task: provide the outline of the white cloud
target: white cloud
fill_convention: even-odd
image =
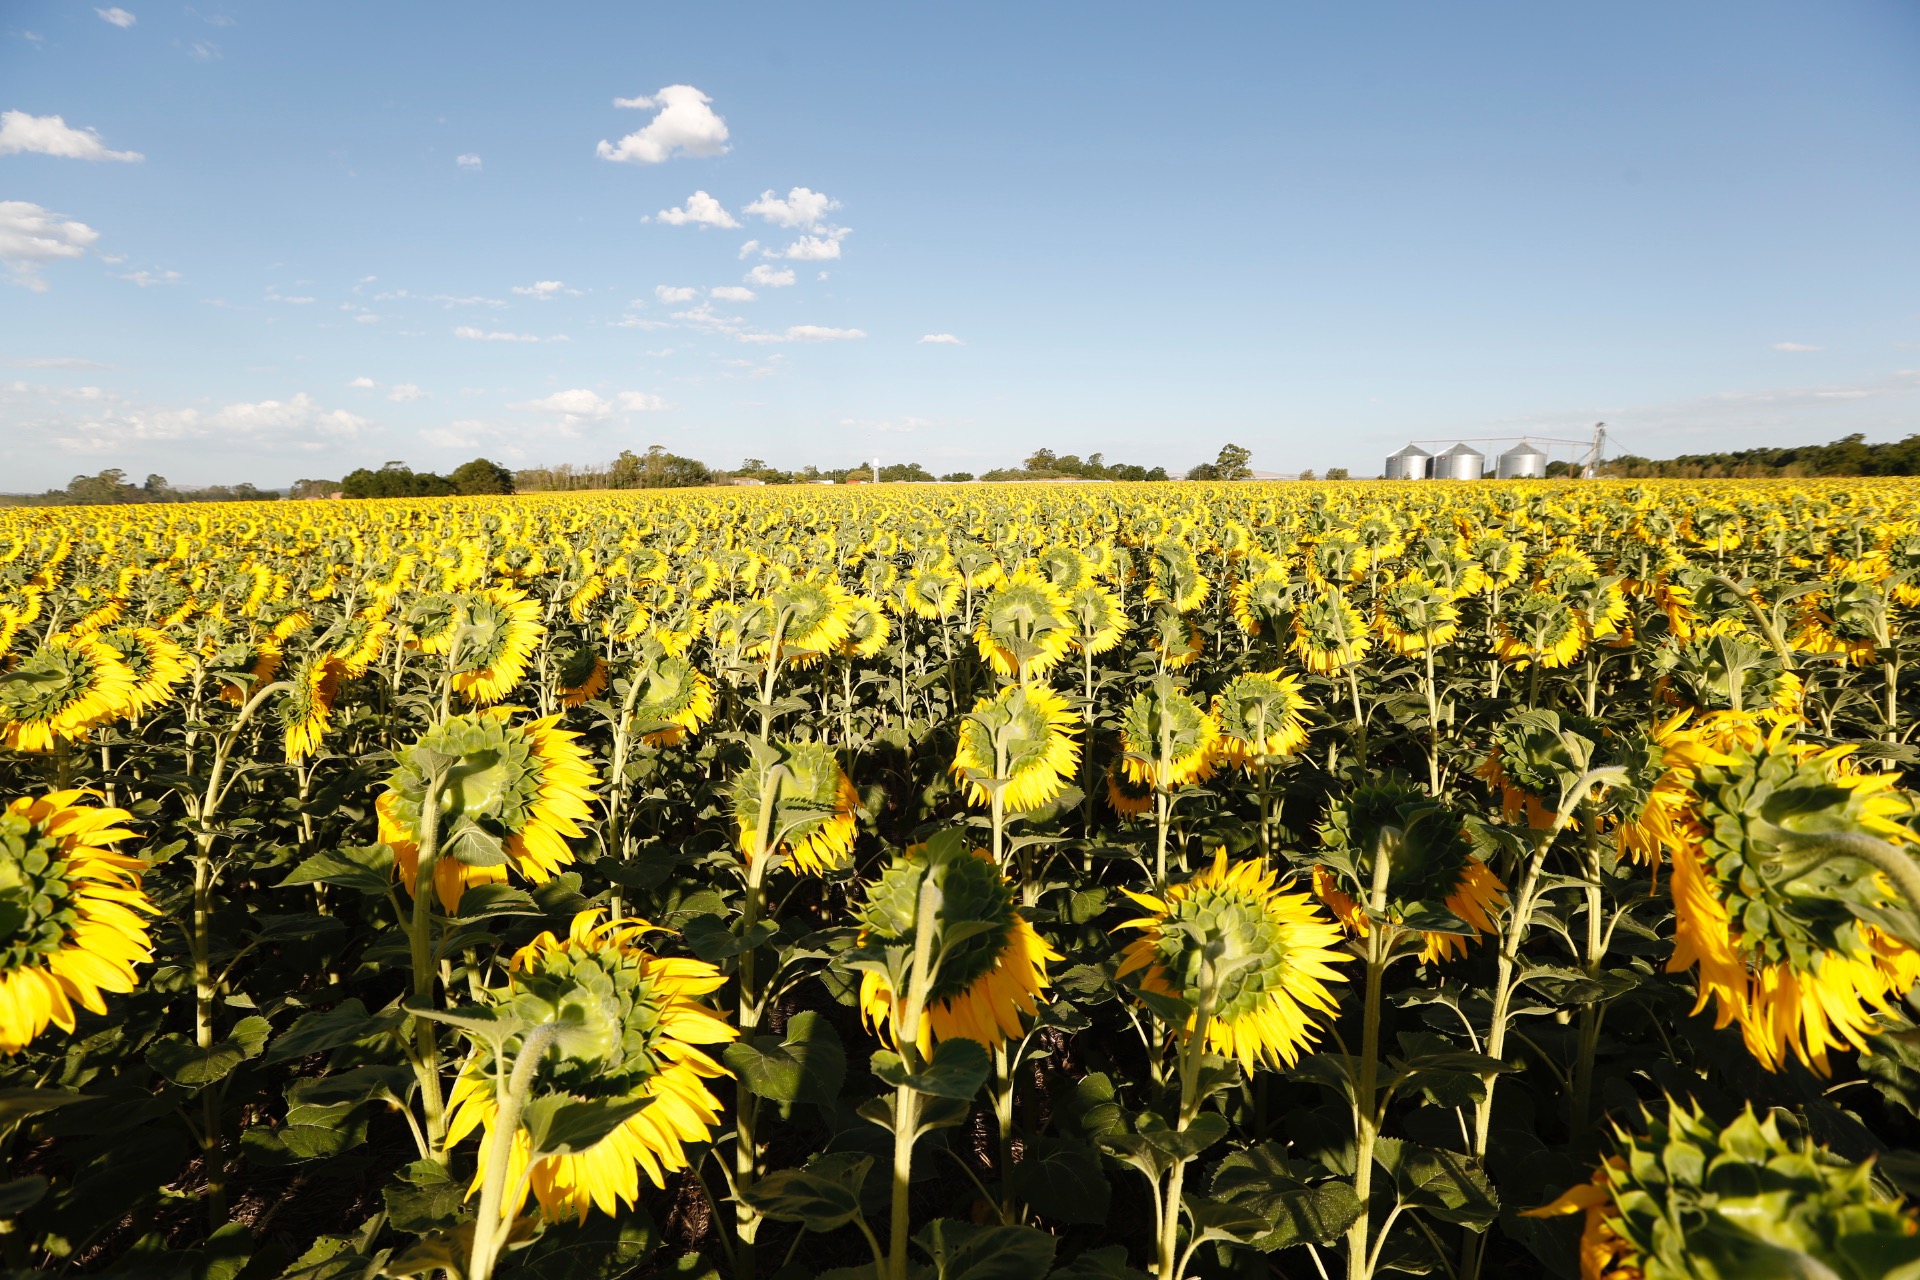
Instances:
[[[143,269],[121,274],[117,277],[131,282],[142,288],[158,285],[175,283],[182,278],[178,271],[166,270],[157,272]],[[282,301],[297,302],[310,302],[314,299],[277,299]]]
[[[660,285],[655,287],[655,295],[660,301],[668,303],[681,303],[693,301],[698,295],[698,289],[691,287],[683,287]]]
[[[289,399],[234,403],[209,412],[195,408],[161,409],[125,405],[106,408],[83,420],[57,427],[50,441],[68,452],[111,456],[146,445],[209,441],[229,446],[254,446],[279,452],[290,449],[317,453],[368,433],[373,427],[371,420],[344,410],[325,410],[303,392]]]
[[[537,400],[516,404],[511,407],[542,412],[557,413],[571,423],[605,420],[619,413],[661,411],[671,408],[661,397],[647,393],[629,391],[617,393],[611,400],[590,389],[576,388],[553,393]]]
[[[66,357],[54,357],[52,358],[38,358],[16,359],[6,362],[16,367],[46,369],[103,369],[111,367],[103,363],[82,358]]]
[[[740,286],[719,286],[712,288],[709,292],[712,297],[727,301],[742,302],[755,300],[757,294],[751,289]]]
[[[375,388],[378,384],[370,378],[365,376],[361,376],[353,379],[347,384],[348,388],[367,389]]]
[[[537,336],[499,331],[487,331],[471,326],[458,326],[453,332],[456,337],[469,340],[522,343],[538,343],[544,340]],[[548,340],[561,340],[557,338]]]
[[[478,171],[483,168],[482,156],[474,153],[464,153],[456,156],[456,163],[460,168]]]
[[[965,344],[956,335],[949,333],[938,333],[936,334],[927,334],[918,340],[918,344],[947,345],[959,346]]]
[[[400,299],[440,303],[449,309],[456,307],[473,306],[504,307],[509,305],[503,300],[479,296],[466,296],[439,294],[429,295],[414,295],[403,288],[374,295],[372,301],[386,301]]]
[[[672,313],[672,318],[686,325],[708,332],[735,332],[742,321],[740,317],[723,317],[714,312],[711,303],[703,302],[691,309]]]
[[[775,196],[772,190],[765,191],[759,199],[745,207],[743,212],[760,217],[771,223],[788,228],[802,227],[810,229],[816,227],[827,212],[840,207],[840,202],[804,187],[793,187],[784,199]]]
[[[426,394],[421,388],[416,385],[404,382],[393,387],[387,398],[391,401],[398,403],[411,403],[425,398]]]
[[[652,98],[640,97],[614,100],[616,107],[647,109],[658,107],[658,113],[646,126],[613,144],[603,139],[597,144],[596,155],[611,161],[650,164],[663,163],[677,152],[689,156],[714,156],[726,153],[729,134],[725,121],[710,108],[711,98],[690,85],[674,85],[662,89]]]
[[[265,296],[265,300],[284,303],[292,305],[310,305],[317,300],[311,296],[286,296],[270,291]]]
[[[208,62],[219,60],[222,56],[219,46],[210,42],[202,41],[195,41],[187,48],[188,56],[193,60],[199,62]]]
[[[837,328],[814,325],[797,325],[788,327],[783,333],[747,333],[739,335],[739,340],[746,343],[762,344],[792,342],[820,342],[866,338],[865,331],[854,328]]]
[[[787,287],[795,284],[796,276],[792,268],[776,268],[763,263],[753,267],[744,278],[750,283],[771,288]]]
[[[580,290],[567,288],[562,281],[555,280],[536,281],[531,286],[513,286],[510,291],[517,295],[529,296],[544,300],[563,293],[579,297]]]
[[[824,234],[804,236],[778,251],[768,250],[767,256],[800,261],[823,261],[841,258],[841,241],[850,231],[845,228],[829,228]]]
[[[1795,353],[1817,352],[1824,349],[1819,346],[1787,341],[1773,343],[1773,349],[1780,352]]]
[[[143,160],[141,153],[130,151],[114,151],[106,148],[96,129],[69,127],[60,115],[39,117],[17,110],[0,111],[0,154],[34,153],[57,157],[97,161],[103,160],[133,162]]]
[[[369,313],[355,315],[354,322],[360,324],[377,324],[381,319],[378,315]]]
[[[82,257],[100,236],[96,230],[76,220],[67,219],[34,203],[22,201],[0,201],[0,262],[6,265],[17,283],[33,291],[44,291],[47,286],[37,273],[48,262]]]
[[[684,206],[663,210],[656,216],[659,221],[672,225],[699,225],[726,228],[737,228],[741,225],[716,199],[703,190],[696,190],[686,201]]]
[[[761,245],[757,239],[750,239],[741,246],[737,257],[743,260],[751,256],[756,252],[760,251]]]
[[[123,29],[129,28],[136,24],[137,19],[134,14],[118,6],[102,9],[96,7],[96,14],[110,24]]]

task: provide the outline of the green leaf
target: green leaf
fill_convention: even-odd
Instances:
[[[717,963],[746,951],[756,949],[776,936],[779,926],[773,921],[764,919],[756,922],[754,928],[746,936],[738,935],[718,914],[704,913],[687,920],[680,928],[683,936],[696,957],[709,963]]]
[[[1456,1152],[1383,1138],[1376,1143],[1376,1160],[1392,1174],[1403,1201],[1440,1220],[1482,1231],[1499,1216],[1499,1199],[1477,1160]]]
[[[1225,1117],[1215,1111],[1197,1114],[1185,1130],[1166,1129],[1149,1131],[1139,1135],[1171,1161],[1191,1159],[1226,1137],[1230,1127]]]
[[[1063,1223],[1101,1224],[1106,1220],[1112,1191],[1097,1151],[1089,1146],[1062,1139],[1043,1136],[1029,1141],[1021,1159],[1014,1167],[1011,1180],[1013,1194],[1042,1216]]]
[[[803,1011],[789,1021],[785,1038],[758,1036],[729,1045],[722,1055],[726,1064],[750,1093],[784,1104],[803,1102],[830,1106],[837,1098],[845,1073],[845,1053],[834,1027],[813,1011]]]
[[[1247,1243],[1268,1233],[1272,1225],[1268,1219],[1245,1204],[1222,1201],[1187,1193],[1181,1199],[1195,1232],[1201,1241],[1224,1240],[1240,1243]]]
[[[1049,1280],[1149,1280],[1145,1274],[1127,1265],[1127,1251],[1125,1246],[1115,1244],[1085,1251],[1068,1263],[1050,1273]]]
[[[37,1175],[29,1175],[0,1184],[0,1219],[11,1218],[31,1208],[44,1197],[49,1187],[48,1179]]]
[[[964,1101],[972,1099],[991,1073],[991,1062],[984,1047],[977,1042],[966,1038],[955,1038],[940,1042],[930,1060],[920,1072],[909,1074],[898,1054],[884,1050],[875,1052],[871,1060],[871,1069],[874,1075],[886,1083],[897,1087],[903,1084],[919,1093]]]
[[[542,913],[534,898],[523,890],[501,883],[488,883],[467,886],[458,901],[456,918],[463,921],[503,915],[538,916]]]
[[[375,1099],[398,1101],[406,1097],[414,1082],[414,1072],[407,1066],[379,1066],[369,1065],[315,1079],[305,1079],[294,1082],[286,1089],[289,1102],[297,1106],[330,1106],[346,1103],[356,1104]]]
[[[392,849],[384,843],[364,846],[351,846],[320,853],[306,859],[275,887],[285,887],[318,883],[350,889],[371,896],[383,896],[394,885],[393,870],[394,861]]]
[[[320,1053],[377,1036],[398,1028],[405,1019],[397,1010],[376,1015],[368,1013],[360,999],[346,999],[332,1009],[305,1013],[275,1040],[262,1061],[271,1065]]]
[[[913,1237],[932,1260],[936,1280],[1031,1280],[1048,1274],[1056,1246],[1054,1237],[1037,1229],[1021,1226],[978,1227],[948,1219],[935,1219]]]
[[[779,1170],[758,1180],[742,1193],[741,1199],[765,1216],[777,1220],[802,1222],[809,1231],[827,1232],[844,1225],[860,1215],[860,1189],[874,1159],[864,1154],[851,1161],[825,1168]]]
[[[652,1097],[612,1100],[579,1101],[565,1097],[538,1098],[527,1105],[521,1123],[528,1132],[533,1149],[547,1155],[566,1154],[588,1150],[606,1138],[628,1120],[653,1103]]]
[[[1311,1185],[1303,1179],[1310,1167],[1307,1162],[1291,1160],[1279,1144],[1264,1143],[1227,1155],[1216,1170],[1210,1191],[1215,1197],[1242,1206],[1267,1218],[1273,1226],[1270,1232],[1250,1242],[1254,1247],[1268,1252],[1304,1242],[1327,1247],[1342,1238],[1359,1214],[1360,1205],[1347,1181],[1327,1181]]]
[[[90,1099],[90,1095],[59,1089],[25,1088],[0,1089],[0,1124],[10,1124],[31,1116]]]
[[[190,1088],[201,1088],[223,1079],[248,1058],[243,1047],[230,1040],[222,1040],[204,1049],[182,1036],[170,1035],[159,1038],[149,1046],[144,1056],[148,1066],[171,1082]]]

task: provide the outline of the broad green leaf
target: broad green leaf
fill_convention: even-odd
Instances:
[[[369,896],[383,896],[394,886],[392,849],[384,843],[364,846],[350,846],[313,855],[304,861],[276,886],[280,888],[317,883],[350,889]]]
[[[749,1093],[785,1104],[804,1102],[830,1106],[837,1098],[845,1072],[845,1053],[832,1025],[811,1011],[803,1011],[789,1021],[785,1037],[757,1036],[728,1045],[722,1057]]]
[[[1043,1135],[1029,1141],[1012,1174],[1012,1192],[1042,1216],[1063,1223],[1099,1224],[1106,1220],[1112,1190],[1097,1151],[1089,1146]]]
[[[789,1169],[777,1171],[758,1180],[741,1195],[744,1200],[763,1215],[778,1220],[802,1222],[809,1231],[826,1232],[850,1222],[860,1214],[860,1189],[873,1160],[867,1155],[848,1163],[828,1170]]]
[[[1057,1245],[1054,1237],[1037,1229],[1020,1226],[979,1227],[949,1219],[935,1219],[913,1237],[931,1260],[936,1280],[1034,1280],[1047,1274]]]
[[[274,1040],[262,1061],[270,1065],[328,1051],[394,1030],[405,1020],[398,1010],[370,1015],[358,998],[348,998],[332,1009],[305,1013]]]

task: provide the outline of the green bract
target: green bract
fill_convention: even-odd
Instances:
[[[929,999],[950,999],[962,993],[997,964],[1016,919],[1013,888],[991,860],[973,854],[958,837],[950,836],[910,850],[868,887],[867,901],[857,914],[869,947],[912,947],[924,922],[917,918],[922,885],[930,877],[939,887],[937,915],[931,926],[936,932],[936,946],[947,944]],[[989,926],[963,935],[965,930],[977,925]]]
[[[1462,814],[1406,782],[1391,779],[1359,788],[1346,797],[1337,797],[1318,833],[1325,849],[1351,878],[1358,901],[1366,901],[1373,886],[1376,862],[1383,853],[1387,860],[1389,902],[1396,905],[1440,904],[1457,890],[1473,856]]]
[[[71,890],[65,877],[66,861],[55,842],[45,837],[22,815],[0,811],[0,972],[11,972],[57,951],[76,923]]]
[[[396,798],[392,803],[394,813],[416,832],[429,781],[436,763],[446,761],[446,775],[440,795],[440,813],[465,817],[499,836],[516,832],[525,827],[540,784],[531,744],[525,735],[489,713],[454,716],[399,753],[399,766],[387,777],[387,786]]]

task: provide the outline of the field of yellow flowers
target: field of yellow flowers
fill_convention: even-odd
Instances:
[[[1920,710],[1920,482],[926,486],[0,511],[0,1257],[7,1274],[342,1280],[385,1276],[938,1280],[1440,1276],[1920,1278],[1920,1028],[1920,807],[1904,785]]]

